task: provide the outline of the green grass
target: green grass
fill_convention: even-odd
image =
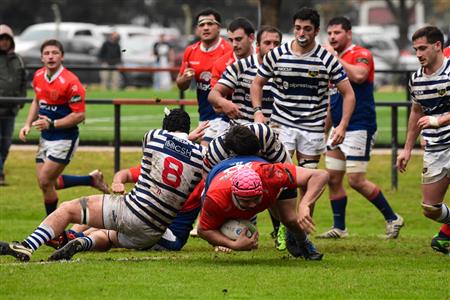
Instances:
[[[163,299],[382,299],[450,299],[450,258],[435,252],[429,247],[430,238],[438,231],[439,225],[421,216],[420,174],[422,157],[414,156],[406,174],[399,176],[399,191],[391,191],[387,162],[391,157],[375,155],[369,168],[368,177],[379,185],[395,210],[404,217],[406,224],[398,239],[386,241],[380,237],[384,232],[384,222],[382,217],[368,201],[350,190],[348,194],[349,198],[347,224],[350,235],[349,239],[336,241],[312,239],[325,256],[322,262],[311,262],[290,258],[286,253],[275,250],[269,236],[271,225],[266,212],[259,215],[258,224],[260,235],[259,249],[249,252],[234,252],[230,254],[215,253],[207,243],[200,239],[190,239],[184,249],[178,253],[144,252],[118,249],[104,253],[84,253],[76,255],[73,262],[59,263],[45,263],[46,258],[53,252],[51,248],[43,247],[36,252],[30,263],[16,263],[12,257],[0,257],[0,281],[1,299],[140,299],[144,298]],[[42,221],[44,209],[34,173],[34,152],[14,150],[11,154],[6,166],[7,179],[10,185],[0,188],[0,240],[22,240]],[[106,178],[110,183],[113,173],[113,153],[106,151],[95,153],[79,151],[65,173],[84,174],[99,166],[104,172]],[[314,218],[317,225],[317,234],[327,230],[331,224],[332,217],[328,200],[325,194],[317,204]],[[59,191],[59,197],[63,201],[95,193],[91,188],[80,187]],[[140,158],[140,154],[136,152],[123,152],[122,157],[122,166],[135,165]]]
[[[140,142],[145,132],[152,128],[159,128],[161,120],[163,116],[163,106],[146,106],[126,105],[122,106],[121,119],[121,138],[123,142],[136,144]],[[80,126],[81,143],[93,143],[97,142],[113,144],[114,120],[114,112],[113,105],[96,105],[87,103],[87,115],[86,122]],[[124,98],[145,99],[179,99],[179,91],[175,89],[168,91],[158,91],[151,89],[137,89],[131,90],[109,91],[101,90],[93,87],[87,89],[87,99],[120,99]],[[387,145],[391,144],[391,121],[390,108],[386,107],[377,107],[378,134],[377,143]],[[377,102],[398,101],[405,101],[406,97],[403,90],[400,88],[396,91],[386,92],[377,92],[375,96]],[[399,109],[399,141],[404,142],[406,126],[406,109]],[[23,125],[30,105],[26,105],[20,112],[16,120],[15,131],[16,135],[15,142],[19,143],[17,136],[20,129]],[[197,107],[188,106],[186,109],[190,114],[193,121],[193,125],[197,125],[198,119]],[[38,139],[39,133],[32,129],[29,140],[34,142]],[[195,91],[189,90],[185,94],[185,99],[195,99]],[[29,97],[32,97],[32,91],[29,91]]]

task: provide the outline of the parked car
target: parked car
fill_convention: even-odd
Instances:
[[[95,24],[87,23],[65,22],[59,23],[42,23],[29,26],[16,38],[15,42],[16,46],[15,49],[19,54],[41,44],[44,40],[55,38],[59,40],[63,40],[84,43],[93,47],[82,49],[88,54],[95,54],[100,47],[103,41],[103,36],[101,32]]]

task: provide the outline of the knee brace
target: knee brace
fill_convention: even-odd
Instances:
[[[422,205],[423,210],[429,212],[435,212],[440,210],[442,206],[442,203],[437,204],[433,205],[427,204],[423,202],[422,201],[421,207]]]
[[[316,169],[318,168],[319,160],[313,159],[300,159],[299,164],[297,164],[301,167],[311,169]]]
[[[341,171],[345,171],[346,167],[346,162],[343,160],[338,159],[333,157],[327,156],[325,158],[325,165],[327,169],[332,170]]]
[[[87,225],[89,221],[89,215],[88,202],[88,198],[86,197],[84,197],[79,200],[79,201],[81,208],[81,224]]]

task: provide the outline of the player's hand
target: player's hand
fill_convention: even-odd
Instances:
[[[188,137],[189,140],[194,142],[198,140],[203,137],[205,133],[204,130],[210,127],[209,122],[210,121],[202,121],[204,122],[200,122],[198,126],[191,132],[190,133]]]
[[[424,116],[420,118],[417,123],[418,126],[421,130],[425,128],[437,128],[440,126],[439,123],[439,119],[438,117],[430,116]]]
[[[20,129],[19,136],[20,140],[23,140],[21,141],[26,142],[26,137],[29,133],[31,128],[29,125],[24,125],[24,127]]]
[[[189,67],[185,69],[183,73],[184,80],[189,81],[193,79],[195,75],[195,70],[191,68],[190,69]]]
[[[113,182],[111,186],[112,193],[117,194],[124,194],[125,192],[125,185],[123,183],[117,182]]]
[[[346,131],[340,124],[339,126],[335,128],[332,132],[330,137],[332,141],[331,144],[333,146],[339,145],[340,144],[344,141],[345,137]]]
[[[396,166],[399,171],[403,173],[404,172],[406,171],[406,168],[411,156],[411,152],[406,150],[403,150],[397,157]]]
[[[329,43],[326,43],[321,46],[324,48],[334,56],[337,56],[338,55],[336,51]]]
[[[256,111],[254,114],[254,122],[257,123],[266,123],[265,117],[264,116],[262,112],[263,111]]]
[[[316,230],[315,229],[315,225],[311,216],[310,208],[309,205],[305,204],[300,204],[298,214],[298,219],[297,221],[300,226],[305,233],[309,234]]]
[[[32,123],[32,126],[36,128],[36,129],[40,131],[47,130],[51,127],[50,126],[51,121],[48,117],[43,115],[39,115],[37,120]]]
[[[234,243],[233,249],[243,251],[249,251],[253,249],[257,249],[258,248],[258,244],[259,234],[258,232],[253,233],[253,234],[250,238],[246,236],[248,229],[249,228],[244,228],[241,232],[238,238]]]
[[[230,118],[233,119],[239,119],[241,116],[239,108],[239,106],[229,100],[224,100],[221,106],[222,111]]]

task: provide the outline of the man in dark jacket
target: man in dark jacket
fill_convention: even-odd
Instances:
[[[119,42],[120,37],[117,32],[113,31],[108,38],[103,44],[99,52],[98,57],[99,61],[102,63],[102,66],[116,66],[120,64],[122,60],[121,55],[121,50]],[[120,74],[116,71],[102,71],[100,74],[103,87],[109,89],[117,89],[119,85],[119,78]]]
[[[22,59],[14,52],[15,46],[13,33],[10,27],[2,23],[0,26],[0,97],[26,97],[26,75]],[[5,185],[4,165],[8,154],[12,139],[12,135],[14,130],[15,118],[20,107],[18,104],[8,104],[0,102],[0,186]]]

